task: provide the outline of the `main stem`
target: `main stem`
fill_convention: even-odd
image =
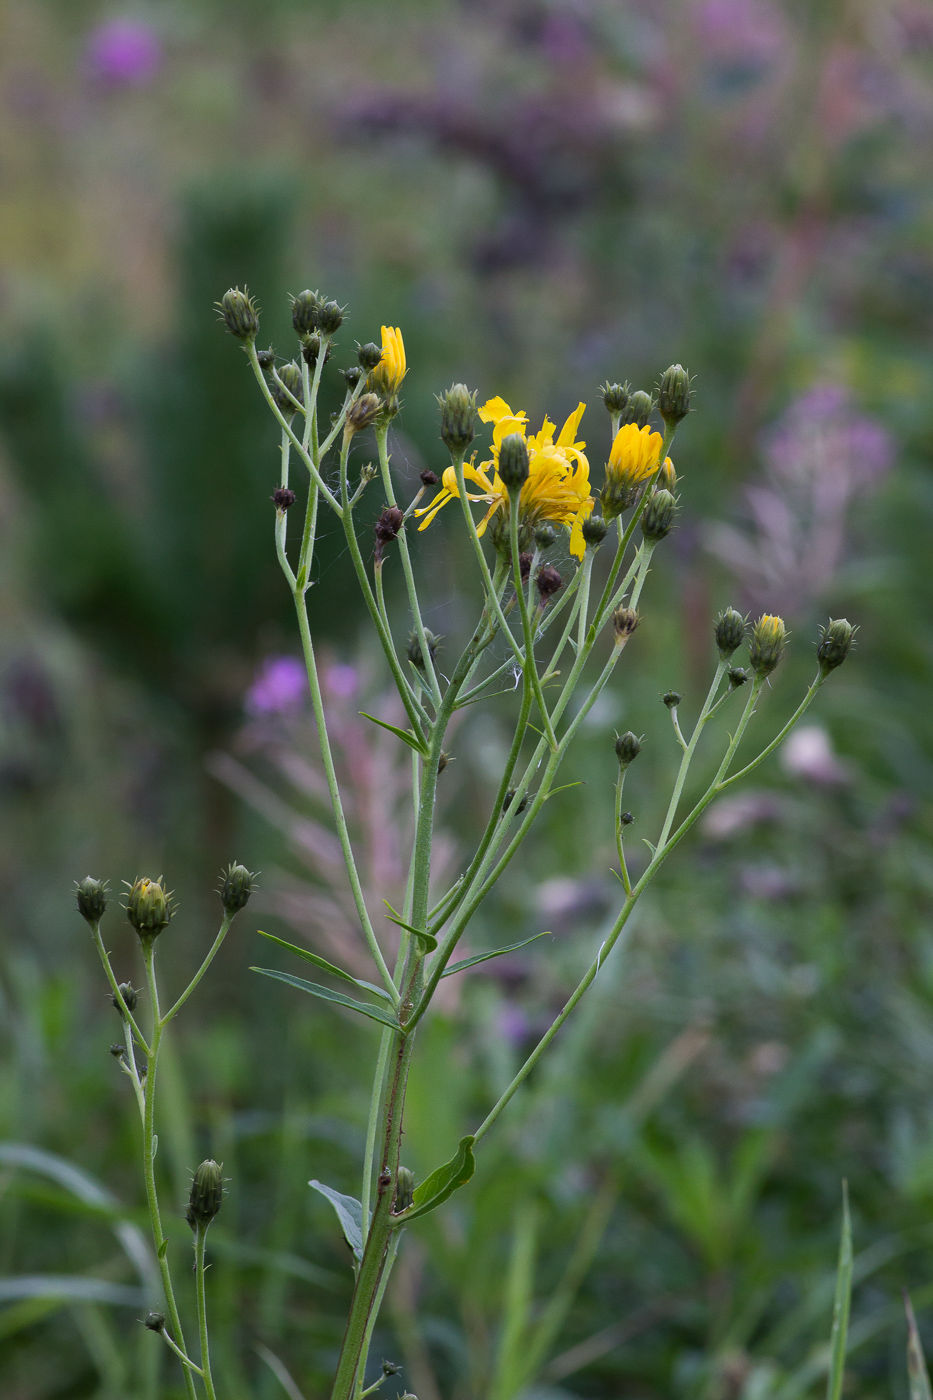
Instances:
[[[205,1245],[208,1226],[198,1221],[196,1229],[195,1248],[197,1304],[202,1374],[208,1400],[217,1400],[211,1373],[206,1306],[205,1273]]]

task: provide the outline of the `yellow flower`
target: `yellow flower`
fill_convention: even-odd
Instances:
[[[407,371],[407,367],[404,344],[400,329],[382,326],[381,330],[382,344],[382,358],[370,375],[370,386],[386,398],[392,398],[397,394]]]
[[[599,497],[605,518],[612,519],[633,504],[639,493],[639,488],[654,475],[658,468],[663,439],[661,434],[646,426],[640,429],[634,424],[626,424],[619,429],[613,442],[606,470],[606,480]],[[664,464],[673,469],[669,457]]]
[[[763,615],[753,626],[751,640],[749,646],[749,657],[752,668],[760,679],[767,676],[778,666],[787,642],[786,626],[782,618],[775,615]]]
[[[583,452],[584,442],[574,440],[586,405],[581,403],[569,417],[555,440],[555,426],[546,417],[540,432],[527,437],[527,413],[513,411],[500,396],[488,401],[478,413],[482,420],[493,424],[492,458],[476,466],[472,461],[464,464],[464,479],[482,488],[476,493],[467,492],[468,500],[485,502],[489,508],[478,529],[481,535],[499,511],[502,525],[508,517],[509,495],[498,474],[498,458],[501,441],[516,432],[526,439],[529,452],[529,475],[522,487],[519,498],[520,523],[524,529],[530,530],[543,521],[566,525],[571,531],[570,548],[575,557],[582,558],[585,552],[581,523],[592,511],[594,501],[590,494],[588,462]],[[441,508],[459,495],[455,468],[450,467],[444,472],[441,490],[431,503],[416,513],[426,517],[418,528],[423,530],[431,523]]]

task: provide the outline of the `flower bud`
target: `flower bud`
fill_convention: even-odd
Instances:
[[[122,997],[126,1007],[130,1012],[134,1011],[138,1002],[138,993],[130,983],[123,983],[119,985],[119,992]],[[120,1013],[122,1018],[123,1012],[121,1005],[114,993],[111,999],[114,1006]]]
[[[559,571],[552,565],[543,565],[537,571],[535,580],[542,605],[563,586],[563,580]]]
[[[677,482],[678,478],[671,459],[667,457],[659,470],[654,484],[660,489],[664,489],[673,495],[676,491]]]
[[[503,812],[509,810],[516,796],[517,789],[510,788],[503,799],[502,808]],[[526,808],[528,803],[528,795],[527,791],[521,798],[515,812],[520,815]]]
[[[519,491],[529,475],[529,454],[527,444],[523,436],[517,432],[504,437],[500,445],[498,464],[498,474],[502,483],[510,493]]]
[[[344,320],[346,308],[341,308],[333,299],[325,302],[320,308],[317,315],[318,326],[324,334],[331,335],[337,331]]]
[[[365,393],[349,408],[345,421],[345,430],[354,433],[360,431],[370,425],[381,412],[382,404],[378,396],[372,393]]]
[[[222,318],[231,334],[242,341],[253,342],[259,330],[258,309],[246,290],[242,291],[237,288],[231,288],[225,293],[218,306]]]
[[[424,660],[420,641],[416,632],[412,632],[409,637],[406,650],[409,661],[419,670],[424,671]],[[433,664],[441,639],[435,636],[429,629],[424,628],[424,636],[432,664]]]
[[[390,1377],[399,1373],[402,1368],[399,1364],[387,1360],[383,1360],[381,1365],[384,1377]]]
[[[475,436],[476,393],[470,393],[464,384],[458,382],[438,398],[441,414],[440,437],[453,456],[463,455]]]
[[[623,414],[629,403],[631,396],[631,391],[628,382],[621,384],[611,384],[607,383],[600,388],[605,406],[612,416]]]
[[[144,1324],[147,1329],[157,1333],[163,1332],[165,1324],[165,1314],[155,1311],[150,1311],[144,1320]]]
[[[631,730],[615,738],[615,750],[621,769],[626,769],[640,753],[642,745],[641,741]]]
[[[110,1054],[116,1059],[123,1059],[125,1056],[125,1045],[121,1043],[112,1043],[110,1047]]]
[[[639,625],[640,617],[636,610],[621,605],[612,612],[612,622],[615,635],[615,643],[617,647],[624,646]]]
[[[730,685],[730,692],[737,689],[749,680],[749,674],[742,668],[735,667],[730,669],[727,673],[727,677]]]
[[[667,426],[678,423],[689,414],[691,394],[689,374],[680,364],[674,364],[662,374],[658,392],[658,412]]]
[[[191,1187],[186,1215],[186,1219],[193,1230],[208,1226],[221,1208],[223,1197],[222,1167],[212,1159],[201,1163],[195,1172]]]
[[[625,826],[632,824],[635,820],[633,815],[629,810],[620,814],[620,825]]]
[[[438,484],[439,478],[435,472],[427,468],[419,474],[419,478],[425,487],[432,487]]]
[[[297,410],[290,393],[299,405],[303,402],[303,381],[301,367],[292,360],[278,368],[276,372],[279,382],[274,380],[271,386],[271,392],[273,400],[282,413],[287,417],[293,416]]]
[[[231,863],[226,872],[221,875],[221,884],[219,891],[225,911],[231,917],[244,908],[255,888],[255,872],[250,872],[244,865]]]
[[[519,564],[520,578],[522,583],[527,582],[530,572],[534,557],[533,553],[528,551],[524,551],[519,554]]]
[[[288,511],[295,503],[297,499],[296,493],[289,488],[283,487],[277,487],[271,498],[275,505],[277,510],[284,513]]]
[[[397,1168],[396,1183],[396,1192],[394,1206],[394,1213],[398,1214],[407,1209],[412,1203],[414,1188],[414,1177],[411,1171],[402,1165]]]
[[[132,925],[141,936],[156,936],[168,925],[175,911],[172,902],[171,892],[166,893],[160,876],[158,882],[142,876],[130,887],[126,908],[127,916]]]
[[[817,652],[821,676],[825,678],[829,672],[842,664],[846,659],[853,645],[856,628],[845,619],[830,620],[827,627],[821,629],[821,639],[818,645]]]
[[[107,904],[108,882],[95,879],[87,875],[81,882],[76,882],[75,889],[78,910],[81,915],[89,924],[96,925],[103,916]]]
[[[601,515],[591,514],[582,523],[581,530],[585,543],[594,549],[598,548],[605,538],[609,527],[605,519]]]
[[[537,527],[534,532],[534,541],[539,551],[544,551],[553,545],[557,537],[557,533],[553,525],[545,521]]]
[[[404,523],[404,514],[397,506],[386,506],[374,524],[376,539],[375,560],[377,564],[381,563],[385,545],[396,539]]]
[[[662,702],[669,710],[673,710],[677,708],[681,702],[682,698],[681,694],[673,690],[670,690],[661,697]]]
[[[715,622],[714,633],[720,658],[724,661],[729,660],[734,653],[744,641],[748,625],[747,619],[734,609],[730,607],[720,613]]]
[[[759,678],[763,678],[772,673],[779,663],[786,645],[787,637],[784,621],[778,616],[764,615],[754,624],[751,641],[749,645],[749,658],[752,669]]]
[[[668,490],[657,490],[649,497],[642,514],[640,523],[642,532],[647,542],[657,544],[672,531],[677,503],[675,497]]]
[[[371,342],[358,347],[358,357],[360,364],[365,371],[370,372],[380,363],[383,354],[382,347]]]
[[[318,317],[321,307],[320,294],[306,289],[292,299],[292,324],[297,334],[301,337],[312,333],[318,329]]]
[[[621,415],[620,426],[624,426],[633,423],[640,429],[646,426],[654,405],[651,395],[644,391],[635,391],[630,397],[627,405]]]
[[[355,389],[362,377],[363,371],[357,366],[352,366],[341,371],[341,372],[350,390]]]
[[[301,352],[303,360],[312,368],[316,365],[322,349],[322,341],[320,335],[312,334],[303,338]],[[327,344],[324,350],[324,364],[331,358],[332,351],[330,344]]]
[[[257,361],[261,369],[265,372],[271,370],[275,362],[275,352],[271,347],[265,350],[257,351]]]

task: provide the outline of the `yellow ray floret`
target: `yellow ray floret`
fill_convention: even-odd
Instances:
[[[382,346],[382,358],[370,375],[370,382],[373,389],[388,398],[396,396],[407,371],[407,367],[404,343],[400,329],[381,326]]]
[[[464,464],[464,479],[480,488],[477,493],[467,492],[468,500],[485,502],[489,508],[478,529],[481,535],[497,511],[507,515],[510,497],[498,474],[499,449],[504,438],[516,432],[525,438],[529,452],[529,474],[521,489],[519,500],[519,512],[522,525],[532,528],[545,521],[567,526],[571,531],[570,548],[575,557],[582,558],[585,550],[581,524],[593,509],[593,498],[590,494],[588,463],[583,451],[585,443],[575,439],[585,407],[583,403],[570,415],[555,440],[555,425],[546,418],[539,433],[527,436],[527,413],[514,411],[500,396],[488,401],[479,411],[481,420],[493,424],[492,458],[477,466],[472,462]],[[426,517],[418,528],[423,530],[431,523],[441,508],[459,495],[455,468],[451,467],[444,472],[441,490],[430,504],[416,513]]]
[[[626,483],[632,485],[638,484],[653,475],[658,466],[663,439],[661,434],[647,426],[640,429],[634,424],[620,426],[613,442],[607,467],[607,478],[615,476],[625,479]]]

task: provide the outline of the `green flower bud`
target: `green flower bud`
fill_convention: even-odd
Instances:
[[[651,395],[644,391],[635,391],[631,396],[620,418],[620,426],[633,423],[640,428],[644,427],[647,423],[654,406]]]
[[[367,373],[375,369],[382,359],[383,353],[382,348],[376,344],[371,342],[364,345],[358,345],[357,353],[360,364]]]
[[[351,390],[355,388],[362,377],[363,371],[357,366],[352,366],[341,371],[342,374],[348,386]]]
[[[534,540],[539,551],[544,551],[553,545],[557,536],[556,528],[548,522],[544,522],[537,527],[534,532]]]
[[[390,1377],[399,1373],[402,1369],[400,1365],[390,1361],[382,1360],[382,1372],[385,1377]]]
[[[523,436],[517,432],[504,437],[500,445],[498,464],[498,474],[503,484],[510,493],[519,491],[529,475],[529,454],[527,444]]]
[[[132,1013],[136,1008],[138,1001],[138,993],[130,983],[119,984],[119,992],[127,1009]],[[124,1012],[115,994],[111,999],[114,1006],[118,1011],[122,1017]]]
[[[369,426],[382,411],[382,401],[374,393],[364,393],[348,410],[345,421],[345,430],[352,434],[362,430]]]
[[[89,876],[74,885],[78,910],[81,915],[89,924],[96,925],[102,917],[106,908],[109,889],[107,881],[102,881]]]
[[[320,293],[306,290],[292,298],[292,323],[297,334],[301,337],[313,333],[318,327],[318,316],[321,309]]]
[[[845,661],[854,643],[854,636],[857,629],[845,619],[829,620],[828,626],[821,629],[821,639],[818,645],[817,652],[821,676],[825,678],[831,670],[835,669]]]
[[[661,379],[658,392],[658,411],[666,425],[677,424],[689,414],[691,394],[689,374],[681,365],[675,364],[665,371]]]
[[[303,360],[312,368],[316,365],[321,353],[323,343],[320,336],[316,334],[312,334],[303,338],[301,352]],[[328,343],[324,350],[324,363],[326,364],[331,357],[332,349]]]
[[[729,660],[734,653],[744,641],[749,621],[733,608],[729,607],[721,612],[715,621],[714,634],[720,657],[723,661]]]
[[[319,328],[325,334],[332,335],[338,330],[344,319],[346,308],[341,308],[334,300],[328,300],[319,308],[317,319]]]
[[[197,1168],[192,1182],[186,1214],[187,1221],[193,1230],[208,1226],[220,1210],[224,1195],[221,1165],[212,1160],[206,1160]]]
[[[730,687],[730,691],[737,689],[749,680],[749,675],[744,669],[736,667],[729,670],[727,675]]]
[[[110,1047],[110,1054],[116,1059],[121,1059],[125,1057],[125,1045],[121,1043],[113,1043]]]
[[[424,671],[424,660],[420,641],[416,632],[412,632],[409,637],[406,650],[409,661],[419,670]],[[429,629],[424,628],[424,636],[433,665],[441,638],[435,636]]]
[[[631,730],[615,738],[615,751],[621,768],[625,769],[631,764],[641,751],[642,742]]]
[[[615,635],[615,643],[617,647],[624,646],[639,625],[640,617],[636,610],[621,605],[612,612],[612,622]]]
[[[398,1166],[396,1181],[396,1192],[394,1206],[394,1213],[398,1214],[407,1209],[412,1203],[414,1188],[414,1178],[412,1172],[403,1166]]]
[[[257,361],[260,367],[264,372],[271,370],[275,362],[275,352],[271,347],[265,350],[257,351]]]
[[[625,826],[632,824],[635,820],[633,815],[629,810],[620,814],[620,825]]]
[[[218,305],[219,312],[228,329],[236,338],[248,342],[254,341],[259,329],[258,309],[246,290],[242,291],[237,288],[231,288],[226,292]]]
[[[297,410],[289,394],[300,404],[303,402],[303,381],[301,368],[294,360],[279,367],[276,372],[280,383],[274,380],[271,386],[272,399],[287,418],[293,416]]]
[[[645,539],[651,543],[661,542],[673,529],[674,517],[677,503],[675,498],[668,490],[657,490],[651,495],[646,504],[640,520],[641,529]]]
[[[598,548],[605,538],[609,528],[605,519],[601,515],[591,514],[582,523],[581,530],[585,543],[594,549]]]
[[[676,493],[677,481],[677,474],[671,461],[670,458],[666,458],[658,472],[655,482],[656,487],[670,492],[672,495]]]
[[[465,452],[475,436],[476,393],[470,393],[464,384],[458,382],[442,395],[437,396],[441,414],[440,437],[452,455],[458,456]]]
[[[166,893],[160,876],[158,882],[145,877],[139,877],[130,889],[126,907],[127,917],[140,936],[156,936],[168,925],[175,911],[173,906],[171,892]]]
[[[787,642],[787,636],[784,621],[778,616],[764,615],[754,624],[749,650],[749,658],[752,669],[759,678],[763,678],[772,673],[779,663]]]
[[[670,710],[674,710],[681,703],[682,695],[674,690],[670,690],[661,697],[663,704]]]
[[[507,792],[503,800],[502,807],[503,812],[509,810],[516,796],[517,789],[511,787]],[[521,814],[526,809],[528,802],[528,796],[527,791],[521,798],[516,809],[517,814]]]
[[[144,1320],[144,1324],[146,1328],[154,1332],[159,1333],[164,1330],[165,1322],[165,1314],[155,1311],[150,1311]]]
[[[628,382],[621,384],[611,384],[607,383],[599,388],[605,405],[610,414],[617,415],[624,413],[629,403],[631,396],[631,391]]]
[[[232,863],[221,877],[222,882],[219,891],[225,911],[232,916],[244,908],[256,887],[255,880],[256,872],[250,872],[244,865]]]

